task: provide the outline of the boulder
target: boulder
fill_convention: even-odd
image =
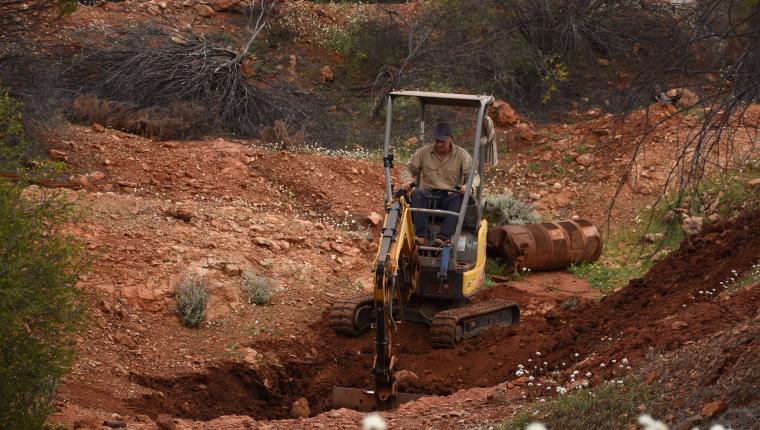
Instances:
[[[519,122],[519,118],[513,108],[508,103],[504,101],[499,99],[494,102],[492,106],[492,113],[491,113],[494,118],[494,122],[499,126],[514,126]]]

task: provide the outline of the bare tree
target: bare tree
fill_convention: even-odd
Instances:
[[[691,88],[701,95],[696,106],[684,105],[668,116],[651,124],[638,138],[636,149],[619,182],[615,196],[610,205],[610,211],[636,165],[637,158],[656,130],[671,119],[693,109],[700,109],[701,119],[697,128],[687,130],[677,144],[677,159],[668,174],[662,197],[669,207],[682,206],[685,195],[699,196],[700,186],[714,177],[725,176],[748,161],[747,157],[757,157],[760,138],[758,118],[749,116],[749,106],[760,101],[760,5],[734,0],[725,1],[703,0],[685,6],[673,13],[678,17],[678,25],[686,37],[671,44],[671,48],[647,61],[633,78],[627,93],[627,110],[632,111],[657,99],[662,102],[668,103],[668,95],[659,91],[662,87]],[[740,142],[744,147],[744,158],[732,158]],[[691,199],[685,210],[695,210],[694,204],[699,199]]]

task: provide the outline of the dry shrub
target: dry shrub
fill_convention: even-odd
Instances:
[[[126,102],[119,102],[101,99],[93,94],[84,94],[76,97],[71,104],[70,117],[73,121],[88,123],[98,123],[105,126],[130,133],[158,139],[177,139],[199,137],[211,130],[213,123],[213,115],[204,107],[197,103],[180,101],[174,102],[167,106],[155,106],[144,108],[137,108],[134,104]]]
[[[308,135],[305,131],[298,131],[291,136],[286,123],[282,120],[276,120],[273,125],[262,129],[260,135],[261,140],[267,143],[278,145],[280,149],[287,149],[304,146]]]
[[[183,324],[187,327],[199,327],[205,320],[209,296],[208,287],[208,282],[204,276],[189,272],[182,274],[180,282],[175,285],[175,295],[177,303],[177,312]]]

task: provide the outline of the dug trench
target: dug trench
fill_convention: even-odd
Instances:
[[[518,325],[490,330],[451,349],[433,349],[426,340],[427,327],[409,323],[400,325],[394,339],[400,369],[407,371],[400,388],[407,392],[445,395],[464,388],[492,386],[512,379],[519,364],[528,366],[539,361],[547,370],[592,370],[591,383],[622,376],[614,365],[603,369],[600,364],[625,359],[634,368],[652,354],[672,351],[757,316],[760,287],[750,286],[724,291],[721,282],[750,269],[760,254],[760,212],[749,212],[724,224],[706,226],[703,232],[686,240],[680,247],[642,278],[632,280],[627,287],[598,301],[582,299],[574,309],[563,310],[557,303],[545,312],[535,296],[510,284],[502,284],[486,289],[476,300],[496,297],[510,299],[530,310]],[[333,334],[325,316],[295,338],[284,340],[263,340],[249,345],[257,351],[274,351],[276,355],[262,354],[256,365],[234,361],[201,373],[171,378],[154,378],[147,375],[132,375],[134,381],[154,391],[150,394],[131,400],[130,408],[153,417],[161,413],[202,420],[230,414],[248,415],[258,419],[290,418],[292,403],[302,396],[308,400],[312,415],[328,410],[333,386],[370,387],[374,345],[371,333],[352,339]]]

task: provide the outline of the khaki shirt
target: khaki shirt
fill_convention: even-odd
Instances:
[[[401,171],[402,184],[406,185],[415,181],[417,174],[421,172],[419,187],[455,191],[455,185],[465,185],[471,165],[472,159],[469,153],[464,149],[452,143],[452,151],[443,162],[436,153],[433,143],[418,149]],[[481,181],[476,168],[472,186],[476,189]]]

